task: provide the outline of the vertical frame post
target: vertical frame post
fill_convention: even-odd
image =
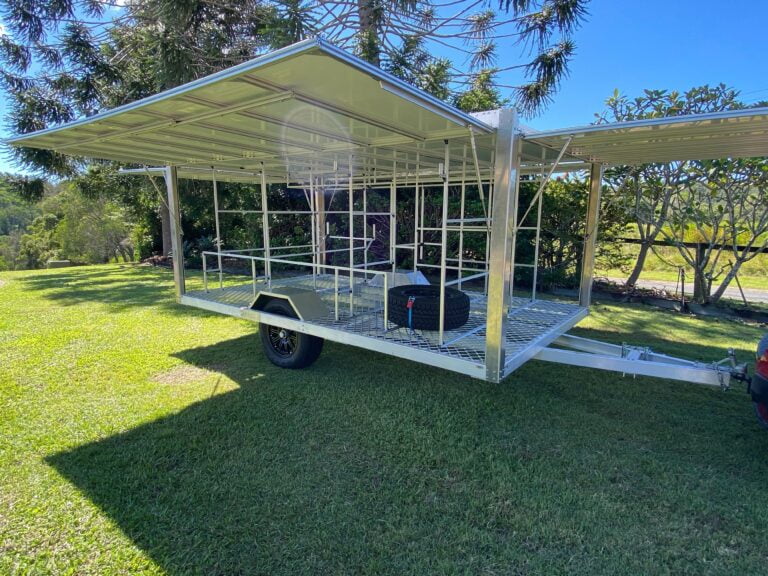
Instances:
[[[269,218],[266,176],[263,161],[261,164],[261,199],[262,217],[263,239],[263,243],[265,262],[265,274],[268,286],[270,289],[272,280],[270,256],[271,258],[270,243]]]
[[[352,157],[350,154],[349,167],[348,203],[349,223],[349,317],[352,318],[354,314],[354,224],[354,188],[352,168]],[[366,186],[365,181],[362,186]]]
[[[257,294],[257,281],[256,266],[256,262],[253,258],[251,261],[251,265],[253,296],[255,298]]]
[[[325,183],[323,182],[316,187],[316,201],[318,240],[319,263],[324,265],[326,262],[326,230]]]
[[[424,238],[425,216],[425,185],[422,183],[421,190],[420,213],[420,223],[418,228],[419,234],[419,259],[422,260],[424,259]]]
[[[519,174],[519,139],[517,133],[517,116],[513,109],[501,109],[496,140],[494,170],[494,190],[491,210],[492,222],[491,226],[486,335],[486,380],[493,382],[499,382],[503,375],[505,360],[505,351],[504,346],[510,300],[509,289],[509,282],[514,263],[513,240],[516,229],[515,225]]]
[[[579,306],[588,307],[591,302],[592,287],[595,261],[599,213],[601,195],[603,168],[602,164],[592,164],[590,174],[589,198],[588,202],[582,268],[579,295]]]
[[[350,155],[349,165],[348,200],[348,216],[349,220],[348,235],[349,265],[351,270],[354,266],[354,189],[352,169],[352,158]],[[350,273],[350,290],[352,286],[352,276]],[[363,186],[365,186],[365,182],[363,182]]]
[[[368,282],[368,273],[367,275],[368,267],[368,213],[367,190],[365,186],[363,189],[362,205],[363,217],[363,232],[362,236],[363,240],[363,267],[366,272],[363,281]]]
[[[413,271],[416,272],[418,264],[419,236],[419,225],[420,203],[419,177],[420,163],[419,152],[416,155],[415,181],[414,196],[414,231],[413,254]]]
[[[316,226],[315,199],[315,187],[314,178],[310,167],[309,180],[309,196],[306,196],[306,188],[304,189],[305,197],[307,200],[310,213],[310,239],[313,265],[312,270],[313,280],[316,276],[317,272],[316,263],[317,265],[317,249],[316,234],[317,230]]]
[[[491,212],[493,204],[493,184],[492,180],[489,184],[489,217],[486,228],[485,256],[486,270],[487,272],[489,270],[490,262],[491,230],[491,220],[492,216]],[[488,292],[488,282],[489,276],[487,273],[484,278],[484,293],[487,298]]]
[[[441,226],[441,245],[440,268],[440,289],[439,312],[439,320],[438,324],[439,330],[439,345],[444,346],[445,295],[446,287],[447,259],[447,244],[449,191],[450,159],[450,150],[449,143],[446,139],[444,142],[444,162],[442,167],[443,187]]]
[[[218,185],[215,170],[212,170],[213,198],[214,196],[215,225],[216,239],[218,272],[219,280],[219,288],[223,290],[223,268],[221,246],[222,248],[222,241],[220,229],[220,223],[218,195]]]
[[[316,196],[315,201],[316,221],[317,259],[319,265],[326,265],[326,238],[325,189],[325,182],[318,180],[315,190]],[[321,266],[317,272],[322,275],[326,270]]]
[[[466,161],[467,147],[465,143],[463,147],[461,177],[461,185],[460,212],[459,235],[458,262],[458,289],[462,290],[463,262],[464,240],[465,199],[466,193]]]
[[[390,225],[390,255],[393,277],[396,272],[396,256],[397,228],[397,185],[397,165],[396,152],[393,150],[393,171],[390,189],[389,211]]]
[[[176,296],[178,301],[186,293],[184,269],[184,262],[181,221],[177,171],[176,166],[166,166],[164,175],[166,184],[170,217],[171,234],[173,257],[173,268]]]
[[[532,285],[531,296],[531,301],[536,300],[537,290],[538,276],[541,230],[543,202],[543,194],[541,194],[538,199],[537,214],[537,219],[535,235],[535,245],[533,267]]]

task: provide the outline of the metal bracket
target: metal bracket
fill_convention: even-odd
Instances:
[[[554,341],[554,344],[570,349],[542,348],[535,357],[540,360],[619,372],[626,374],[649,376],[683,381],[719,387],[724,390],[729,389],[731,379],[746,381],[746,364],[736,365],[734,350],[730,349],[726,358],[718,362],[706,364],[665,355],[654,352],[648,347],[639,347],[622,344],[621,346],[565,334]]]

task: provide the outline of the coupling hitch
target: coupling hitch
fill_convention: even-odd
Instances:
[[[748,376],[748,368],[747,363],[737,363],[734,347],[727,350],[727,357],[718,362],[712,364],[713,369],[717,370],[722,390],[728,390],[730,387],[730,379],[747,383],[747,392],[752,379]],[[730,378],[726,379],[724,375],[726,371],[726,367]]]

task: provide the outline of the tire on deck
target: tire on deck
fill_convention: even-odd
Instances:
[[[438,330],[440,313],[440,287],[431,285],[420,285],[410,284],[391,288],[388,292],[388,317],[391,322],[399,326],[423,330]],[[444,330],[453,330],[459,328],[465,324],[469,318],[470,304],[470,299],[465,293],[453,288],[445,287]],[[413,298],[412,310],[410,324],[409,320],[408,303],[410,298]]]

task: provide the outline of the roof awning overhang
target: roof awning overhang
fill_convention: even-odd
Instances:
[[[676,161],[728,158],[761,157],[768,156],[768,107],[696,115],[660,118],[527,133],[525,137],[526,141],[552,150],[559,150],[567,144],[566,152],[568,156],[588,162],[610,165],[633,165],[649,163],[664,163]]]
[[[400,182],[422,176],[439,179],[439,169],[445,158],[444,141],[449,141],[450,174],[466,174],[468,180],[474,180],[474,153],[484,181],[492,178],[495,141],[495,111],[468,115],[324,41],[313,38],[165,92],[76,122],[9,139],[11,145],[55,150],[69,155],[143,165],[178,166],[180,177],[213,178],[212,168],[229,181],[251,181],[263,171],[270,181],[306,182],[312,176],[354,177],[367,183],[397,176]],[[521,173],[544,172],[560,157],[559,171],[581,170],[590,163],[629,165],[697,159],[768,156],[768,107],[690,116],[671,117],[539,132],[522,128]]]
[[[471,130],[482,163],[488,166],[491,161],[493,128],[324,41],[315,39],[302,42],[165,92],[82,120],[8,140],[11,145],[49,149],[69,155],[149,165],[170,165],[192,167],[264,172],[282,180],[290,173],[321,173],[325,171],[386,174],[398,166],[436,167],[444,158],[443,141],[469,140]],[[458,159],[462,151],[459,143],[452,151]]]

